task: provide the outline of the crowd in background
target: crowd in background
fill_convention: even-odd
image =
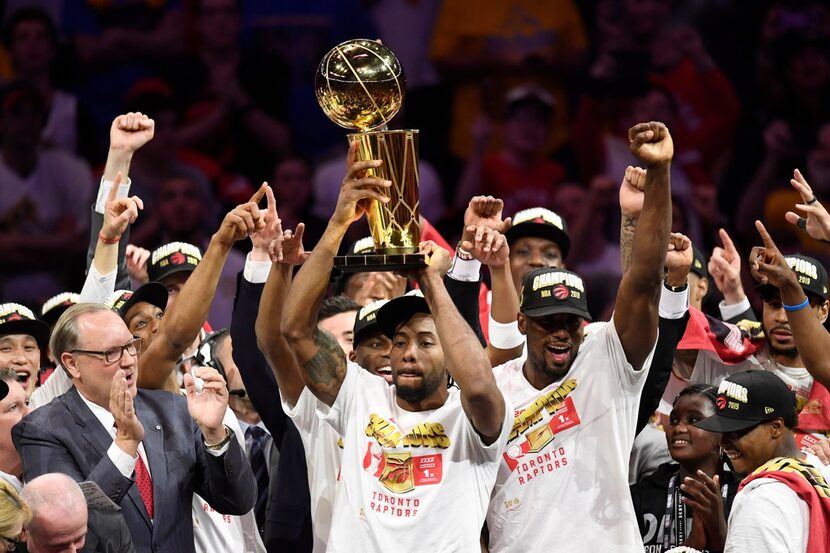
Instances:
[[[378,0],[254,2],[228,0],[90,1],[6,0],[2,5],[3,47],[0,51],[0,82],[28,84],[39,94],[33,121],[4,104],[0,174],[0,251],[4,256],[2,296],[37,305],[57,291],[79,288],[78,271],[62,269],[81,264],[84,213],[105,157],[109,124],[117,114],[139,110],[157,120],[157,138],[133,160],[134,191],[145,200],[146,215],[137,222],[131,242],[148,249],[176,239],[203,245],[206,230],[265,179],[274,187],[284,220],[307,222],[309,245],[317,238],[337,196],[345,132],[326,119],[316,102],[312,86],[318,61],[335,44],[354,37],[379,38],[397,54],[406,72],[406,99],[391,127],[420,129],[422,214],[452,239],[468,198],[479,192],[504,198],[507,213],[542,204],[564,215],[572,228],[589,212],[592,220],[570,265],[613,289],[620,274],[606,266],[617,242],[616,188],[622,169],[632,161],[623,139],[632,121],[661,120],[671,127],[679,150],[672,176],[676,230],[684,231],[703,252],[721,244],[716,231],[725,226],[741,249],[750,244],[754,217],[767,215],[785,250],[796,248],[826,260],[827,247],[796,233],[781,217],[792,196],[787,184],[793,167],[799,167],[818,193],[830,189],[830,117],[825,100],[830,82],[830,8],[818,1],[718,1],[672,2],[668,0],[528,1],[480,3],[461,0]],[[30,178],[48,180],[58,170],[63,182],[44,184],[40,199],[12,193]],[[34,255],[14,250],[15,236],[52,236]],[[606,308],[598,302],[590,307],[596,315]],[[524,97],[523,109],[510,109]]]

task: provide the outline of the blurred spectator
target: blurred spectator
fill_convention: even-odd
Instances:
[[[504,199],[504,212],[513,213],[536,206],[551,207],[557,187],[564,179],[565,171],[559,164],[545,158],[544,149],[551,132],[551,125],[555,107],[553,97],[543,88],[531,84],[510,89],[505,98],[506,118],[503,129],[503,144],[497,153],[485,154],[489,135],[489,122],[482,118],[472,130],[476,136],[475,145],[456,193],[455,208],[462,212],[471,197],[482,194]]]
[[[169,68],[167,79],[185,104],[184,119],[177,133],[180,145],[194,148],[215,160],[225,169],[240,172],[254,182],[260,181],[270,170],[273,159],[287,152],[289,148],[289,130],[285,122],[285,81],[288,73],[283,63],[256,50],[244,50],[240,43],[241,19],[241,3],[237,0],[200,0],[195,3],[198,40],[195,51]]]
[[[290,155],[276,164],[271,183],[275,197],[283,230],[295,230],[301,221],[305,224],[303,240],[306,249],[311,250],[325,230],[327,219],[315,216],[311,210],[314,203],[314,192],[311,166],[307,159],[300,156]]]
[[[54,22],[48,14],[37,8],[23,8],[11,14],[4,28],[4,43],[9,51],[16,77],[27,82],[40,93],[45,100],[48,107],[48,119],[42,131],[43,145],[61,148],[74,153],[78,145],[78,111],[77,98],[67,92],[55,88],[52,79],[52,67],[56,60],[58,37]]]
[[[255,79],[270,78],[277,79],[277,91],[280,105],[291,128],[293,150],[313,158],[324,154],[334,146],[339,153],[344,137],[344,130],[331,123],[319,107],[314,90],[314,80],[317,68],[324,55],[334,46],[346,40],[357,38],[375,38],[379,36],[360,0],[281,0],[277,2],[242,2],[244,26],[252,49],[262,55],[277,58],[262,73],[253,75]]]
[[[451,145],[451,150],[457,157],[468,158],[472,145],[468,130],[481,113],[492,117],[498,113],[498,101],[511,87],[532,81],[544,87],[558,102],[553,130],[545,146],[546,152],[563,143],[567,135],[568,105],[561,83],[563,74],[581,64],[587,47],[587,40],[579,12],[572,0],[552,0],[548,2],[531,2],[516,0],[488,3],[486,10],[475,0],[448,0],[443,3],[433,36],[432,56],[443,77],[455,85]]]
[[[155,206],[155,200],[164,181],[175,175],[184,175],[197,183],[207,200],[208,218],[212,221],[219,217],[220,208],[245,202],[254,191],[248,181],[240,175],[228,172],[215,160],[180,145],[177,134],[180,121],[172,88],[160,79],[151,78],[138,81],[131,89],[126,100],[126,111],[134,111],[149,114],[157,122],[155,139],[146,145],[133,160],[131,174],[134,182],[132,191],[144,200],[146,213],[152,214]],[[148,219],[144,217],[139,219],[138,226],[142,226]]]
[[[47,105],[42,96],[27,83],[16,82],[7,86],[0,97],[0,220],[0,255],[4,262],[2,272],[2,297],[33,305],[41,305],[47,298],[70,287],[67,280],[74,262],[82,263],[86,240],[87,214],[93,184],[88,164],[67,152],[42,150],[40,146],[41,132],[47,116]]]
[[[83,107],[93,115],[96,123],[96,137],[103,143],[104,133],[117,113],[121,113],[123,97],[135,81],[157,72],[160,65],[167,63],[183,51],[184,40],[181,11],[182,0],[161,0],[145,1],[121,0],[90,1],[62,0],[61,5],[61,30],[71,42],[78,66],[75,72],[77,92],[83,103]]]

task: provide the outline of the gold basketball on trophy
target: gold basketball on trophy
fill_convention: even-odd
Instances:
[[[319,65],[315,81],[316,96],[323,111],[336,125],[359,132],[348,135],[349,143],[358,142],[358,160],[380,159],[384,162],[380,167],[367,170],[367,174],[391,181],[393,186],[382,191],[390,197],[388,204],[372,200],[366,214],[375,247],[373,254],[335,257],[335,265],[343,271],[398,270],[424,265],[423,256],[417,253],[420,238],[418,152],[418,130],[387,130],[387,124],[401,108],[405,89],[404,73],[399,61],[389,49],[374,40],[356,39],[339,44],[326,54]]]
[[[316,97],[325,114],[336,124],[350,130],[367,131],[386,125],[401,108],[405,91],[405,79],[403,70],[396,56],[386,47],[378,42],[365,39],[356,39],[341,43],[328,52],[319,64],[315,80]]]

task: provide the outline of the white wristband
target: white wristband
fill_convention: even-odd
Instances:
[[[481,264],[479,261],[474,259],[468,260],[461,259],[458,255],[455,255],[450,269],[446,275],[458,281],[467,282],[476,282],[479,280]]]
[[[523,345],[525,338],[519,331],[517,321],[513,321],[509,323],[501,323],[494,320],[490,314],[489,319],[489,339],[492,346],[499,349],[511,349]]]

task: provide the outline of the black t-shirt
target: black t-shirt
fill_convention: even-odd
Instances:
[[[659,466],[657,470],[630,487],[630,491],[640,531],[645,547],[645,553],[661,553],[663,549],[663,525],[667,507],[668,489],[672,476],[678,473],[679,465],[675,463],[666,463]],[[741,479],[734,472],[724,472],[721,488],[722,492],[726,486],[726,498],[724,504],[724,512],[727,520]],[[683,543],[677,543],[677,520],[673,515],[671,530],[671,546],[675,547]],[[686,521],[685,526],[687,539],[692,529],[692,507],[686,507]],[[681,483],[678,478],[675,485],[679,488]]]

